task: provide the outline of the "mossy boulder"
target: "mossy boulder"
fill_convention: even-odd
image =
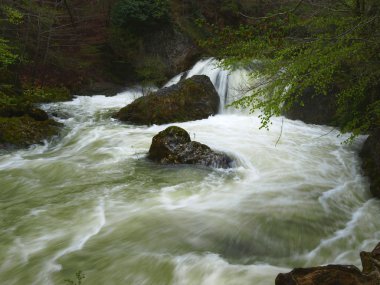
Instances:
[[[19,117],[24,115],[28,113],[28,110],[32,107],[28,104],[15,104],[11,103],[9,104],[2,104],[0,107],[0,117]]]
[[[360,156],[362,160],[362,168],[365,175],[369,177],[371,183],[370,188],[371,193],[376,197],[380,199],[380,130],[379,128],[371,132],[371,133],[365,142],[361,151],[360,152]]]
[[[73,98],[72,93],[71,95],[70,90],[64,87],[30,87],[25,90],[22,99],[27,102],[30,103],[47,103],[67,101],[71,101]]]
[[[308,268],[297,268],[288,273],[280,273],[275,280],[275,285],[365,285],[380,284],[380,242],[372,252],[361,252],[360,254],[363,268],[362,272],[356,267],[352,265],[331,265]]]
[[[44,121],[49,119],[48,115],[45,111],[38,108],[34,107],[30,104],[22,104],[18,105],[4,105],[0,107],[0,117],[10,118],[13,117],[19,117],[27,115],[38,121]]]
[[[157,134],[157,135],[153,137],[151,146],[149,150],[148,158],[154,161],[164,164],[193,164],[219,168],[230,168],[233,160],[225,154],[213,151],[210,147],[195,141],[191,141],[189,134],[184,129],[175,126],[171,126]]]
[[[42,143],[46,139],[58,134],[59,130],[60,124],[51,119],[43,120],[36,120],[29,115],[25,115],[20,117],[14,117],[8,118],[0,117],[0,148],[22,148],[27,147],[33,144]]]
[[[0,117],[19,117],[23,116],[28,115],[39,121],[43,121],[48,119],[47,113],[42,110],[35,107],[36,103],[46,103],[63,101],[67,101],[72,99],[68,89],[60,87],[53,88],[49,88],[32,88],[24,90],[25,93],[16,95],[6,94],[0,92]]]
[[[176,126],[171,126],[160,132],[153,137],[151,146],[149,152],[149,158],[153,160],[160,161],[161,159],[169,157],[173,152],[174,149],[180,144],[185,144],[191,142],[190,137],[186,130]]]
[[[197,75],[169,87],[164,88],[139,98],[119,111],[115,116],[119,120],[135,124],[143,124],[147,125],[156,124],[164,124],[174,122],[182,122],[203,119],[216,114],[218,111],[220,100],[218,94],[209,78],[204,75]]]
[[[33,144],[37,144],[50,137],[59,133],[60,124],[53,120],[49,119],[49,115],[43,110],[36,107],[34,103],[49,102],[54,102],[64,100],[70,100],[72,97],[67,89],[60,86],[55,88],[30,88],[16,94],[9,93],[5,94],[0,92],[0,149],[11,149],[28,147]]]
[[[45,111],[38,108],[30,108],[28,111],[28,115],[37,121],[45,121],[49,119],[49,117],[47,113]]]

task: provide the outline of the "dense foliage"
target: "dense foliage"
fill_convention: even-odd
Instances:
[[[169,20],[169,4],[167,0],[119,0],[113,8],[112,15],[112,22],[117,26],[133,29],[140,30],[146,28],[151,28],[159,24],[163,24]]]
[[[311,87],[315,90],[314,94],[321,94],[325,96],[333,96],[338,105],[333,124],[341,127],[343,131],[351,131],[358,134],[379,126],[380,122],[380,64],[380,15],[379,4],[377,0],[357,1],[308,1],[289,1],[278,10],[273,10],[277,1],[267,1],[274,5],[265,15],[241,15],[249,20],[249,24],[238,29],[225,29],[217,32],[216,37],[205,43],[219,54],[220,58],[226,58],[225,64],[231,68],[238,62],[252,67],[253,58],[258,61],[252,72],[253,78],[261,77],[250,88],[252,94],[235,102],[235,106],[246,107],[252,110],[259,109],[263,110],[262,121],[263,127],[268,127],[271,117],[285,112],[298,102],[302,107],[305,90]]]
[[[53,0],[22,0],[18,1],[2,0],[0,4],[0,22],[1,26],[0,35],[0,65],[6,63],[11,69],[16,70],[23,83],[29,85],[59,85],[62,77],[65,77],[67,86],[74,87],[83,83],[85,73],[92,77],[101,76],[100,72],[96,73],[97,68],[101,63],[102,50],[107,40],[106,27],[109,14],[110,6],[114,0],[91,0],[87,1],[73,0],[69,1]]]
[[[378,127],[380,123],[380,100],[379,96],[380,76],[379,3],[375,0],[272,0],[268,1],[250,0],[210,0],[206,1],[186,0],[93,0],[89,1],[31,0],[1,0],[0,5],[0,19],[2,27],[0,34],[0,101],[14,104],[14,97],[23,90],[28,97],[46,97],[53,89],[62,85],[71,89],[89,82],[106,80],[122,82],[128,78],[147,85],[164,82],[171,75],[166,56],[170,56],[161,41],[167,40],[166,35],[179,31],[195,41],[208,39],[205,44],[211,55],[218,55],[228,67],[232,67],[239,63],[253,68],[252,77],[261,77],[250,87],[251,95],[236,101],[237,106],[263,110],[262,120],[264,128],[269,125],[271,116],[282,114],[297,104],[303,105],[305,91],[312,87],[315,95],[321,95],[333,98],[337,105],[333,124],[356,134]]]

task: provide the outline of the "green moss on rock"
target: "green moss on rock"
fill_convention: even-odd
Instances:
[[[28,115],[23,115],[25,116],[6,118],[0,117],[0,148],[18,148],[27,147],[31,145],[41,143],[45,139],[53,136],[58,134],[60,124],[51,119],[40,121],[38,121]]]
[[[164,164],[193,164],[213,167],[218,168],[227,168],[231,167],[232,159],[225,154],[216,152],[206,145],[200,143],[195,141],[191,141],[190,137],[186,130],[175,126],[171,126],[157,134],[157,135],[153,137],[151,146],[149,152],[148,158],[154,161]]]
[[[218,112],[220,101],[219,97],[213,85],[208,77],[203,75],[197,75],[172,86],[158,90],[158,91],[139,98],[127,106],[121,109],[115,116],[118,120],[136,124],[162,124],[174,122],[182,122],[203,119],[215,114]]]
[[[174,148],[179,144],[183,144],[187,143],[191,141],[189,134],[183,129],[179,127],[175,126],[171,126],[157,134],[157,135],[153,137],[151,146],[149,152],[149,158],[153,160],[159,161],[164,157],[170,156]]]
[[[72,96],[67,88],[63,87],[31,87],[33,88],[26,89],[24,92],[23,98],[26,102],[35,103],[47,103],[64,101],[68,101],[72,100]]]

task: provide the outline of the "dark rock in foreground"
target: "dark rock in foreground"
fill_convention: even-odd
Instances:
[[[217,113],[219,108],[220,100],[218,94],[209,78],[204,75],[197,75],[166,88],[163,88],[155,92],[139,98],[127,106],[121,109],[115,116],[119,120],[136,124],[144,124],[148,125],[155,124],[162,124],[174,122],[182,122],[208,118],[209,116]]]
[[[175,126],[171,126],[157,134],[157,135],[153,137],[151,146],[149,150],[148,158],[163,164],[193,164],[213,167],[218,168],[227,168],[231,167],[232,159],[225,154],[216,152],[212,150],[208,146],[195,141],[191,141],[189,134],[183,129]]]
[[[380,284],[380,242],[372,252],[361,252],[360,255],[363,267],[361,272],[356,266],[335,265],[331,265],[308,268],[297,268],[288,273],[278,275],[275,282],[276,285],[375,285]]]
[[[380,129],[375,129],[370,135],[365,142],[361,151],[360,156],[362,160],[362,167],[365,175],[369,177],[371,182],[370,189],[371,192],[375,197],[380,198]]]

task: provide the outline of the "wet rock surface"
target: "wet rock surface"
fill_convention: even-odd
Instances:
[[[193,164],[219,168],[230,168],[233,160],[225,154],[213,151],[210,147],[195,141],[191,141],[189,134],[183,129],[175,126],[171,126],[157,134],[157,135],[153,137],[151,146],[149,150],[148,158],[154,161],[164,164]]]
[[[380,129],[375,129],[369,136],[365,142],[361,151],[360,156],[362,160],[362,168],[365,175],[369,178],[371,182],[370,189],[371,192],[375,197],[380,198]]]
[[[208,118],[209,116],[214,115],[218,112],[220,101],[219,96],[209,78],[204,75],[197,75],[169,87],[164,88],[137,99],[133,102],[120,110],[115,116],[118,120],[135,124],[143,124],[147,125],[156,124],[162,124],[174,122],[183,122]]]
[[[361,272],[357,267],[350,265],[331,265],[308,268],[297,268],[288,273],[280,273],[277,277],[275,283],[277,285],[376,285],[380,284],[380,242],[372,252],[362,252],[360,253],[363,269]]]

